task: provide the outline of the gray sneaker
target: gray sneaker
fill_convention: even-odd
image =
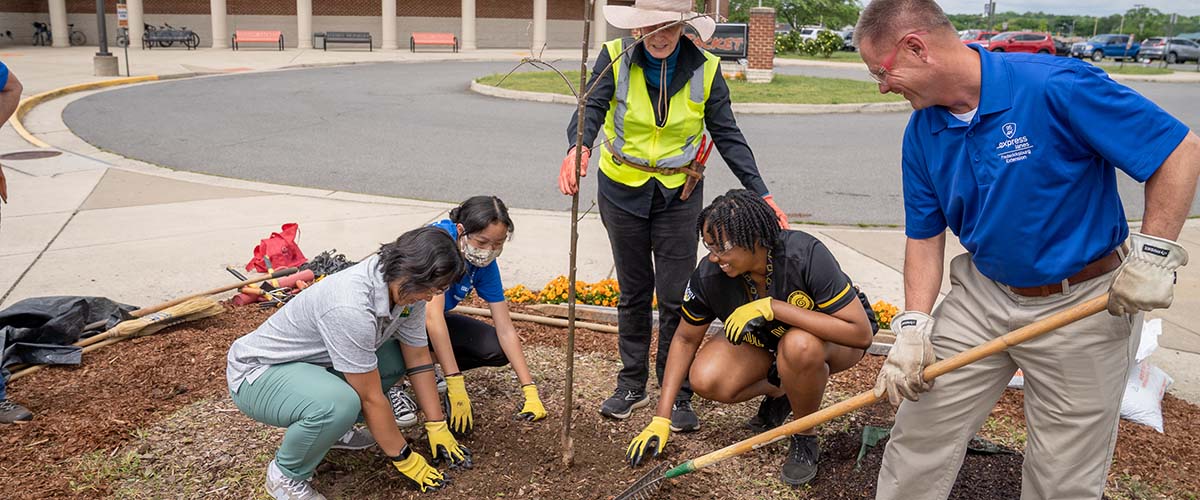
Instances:
[[[648,406],[650,402],[644,390],[617,389],[612,396],[603,402],[599,411],[605,417],[622,420],[627,418],[632,414],[633,410]]]
[[[376,441],[370,433],[368,429],[364,427],[355,427],[346,432],[338,441],[331,446],[331,449],[360,450],[368,448],[376,444]]]
[[[396,425],[402,428],[408,428],[416,425],[418,422],[417,414],[418,408],[415,402],[403,388],[399,386],[392,386],[387,392],[387,396],[391,404],[393,411]]]
[[[0,423],[5,424],[10,424],[14,423],[21,424],[32,420],[33,415],[29,410],[18,404],[6,399],[0,401]]]
[[[266,488],[271,497],[277,500],[326,500],[325,496],[313,489],[309,480],[300,481],[286,477],[273,459],[267,468]]]

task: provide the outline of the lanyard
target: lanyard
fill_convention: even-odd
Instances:
[[[767,258],[765,284],[765,291],[768,295],[771,289],[773,270],[773,250],[768,249]],[[751,300],[756,300],[762,298],[753,280],[750,276],[750,273],[744,273],[742,276],[746,283]]]

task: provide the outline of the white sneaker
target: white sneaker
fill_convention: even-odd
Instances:
[[[414,401],[401,386],[392,386],[387,392],[387,396],[391,403],[395,419],[395,423],[402,428],[408,428],[416,425],[418,421],[417,416],[418,407]]]
[[[335,443],[331,447],[331,449],[360,450],[368,448],[376,444],[376,441],[370,433],[368,429],[364,427],[355,427],[348,431]]]
[[[277,500],[326,500],[326,497],[311,487],[310,480],[299,481],[286,477],[273,459],[268,466],[266,477],[266,488],[271,497]]]

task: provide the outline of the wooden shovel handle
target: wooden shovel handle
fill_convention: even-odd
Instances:
[[[266,280],[287,276],[296,273],[299,269],[292,267],[277,270],[273,272],[232,284],[223,286],[177,298],[157,305],[139,309],[131,312],[131,317],[138,318],[182,303],[194,298],[204,297],[236,289]],[[104,328],[108,321],[102,320],[87,325],[83,328],[83,332]]]
[[[1057,313],[929,366],[923,372],[923,378],[928,382],[939,376],[1032,339],[1099,312],[1105,310],[1109,295],[1106,293],[1071,308]],[[871,389],[853,397],[776,428],[692,460],[688,472],[699,469],[723,460],[761,447],[874,403],[878,400]]]

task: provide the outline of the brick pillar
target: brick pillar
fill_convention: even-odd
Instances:
[[[773,79],[773,61],[775,53],[774,36],[774,30],[776,17],[774,8],[767,7],[755,7],[750,9],[748,56],[747,82],[766,83]]]

